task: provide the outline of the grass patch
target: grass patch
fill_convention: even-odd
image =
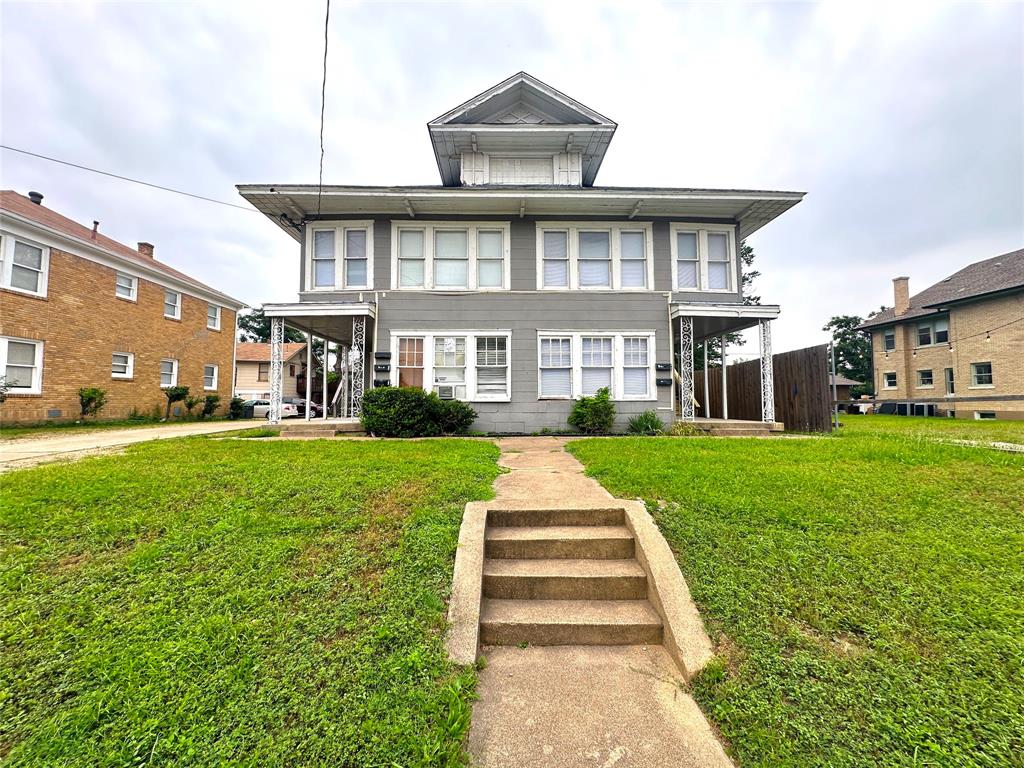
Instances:
[[[615,496],[643,497],[672,547],[717,645],[719,658],[694,680],[694,695],[721,730],[742,766],[1021,766],[1024,731],[1024,457],[922,440],[910,424],[851,417],[852,426],[833,438],[764,440],[640,438],[573,442],[568,447]]]
[[[1024,420],[986,420],[954,419],[934,417],[910,417],[883,415],[851,415],[841,414],[841,432],[879,436],[886,435],[898,437],[933,439],[957,439],[1024,444]]]
[[[205,420],[191,419],[172,419],[165,422],[149,418],[144,419],[128,419],[104,421],[51,422],[39,424],[23,425],[9,425],[0,427],[0,440],[10,440],[28,437],[44,437],[53,436],[58,437],[69,432],[92,431],[168,426],[192,423],[207,423],[221,421],[225,419],[210,418]]]
[[[475,680],[473,672],[451,667],[443,647],[445,608],[463,504],[488,497],[496,471],[497,447],[480,441],[267,443],[189,438],[134,445],[124,454],[14,472],[4,476],[0,532],[0,760],[7,766],[239,765],[244,766],[457,765]]]

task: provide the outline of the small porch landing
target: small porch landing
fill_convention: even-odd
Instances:
[[[708,418],[698,417],[690,421],[694,426],[712,436],[737,437],[764,437],[784,432],[784,423],[773,421],[769,422],[748,420]]]
[[[298,419],[282,421],[280,436],[286,438],[327,438],[342,435],[361,435],[365,433],[358,419],[342,418],[325,419],[321,418],[308,420]]]

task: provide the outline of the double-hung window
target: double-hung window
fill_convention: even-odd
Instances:
[[[34,340],[0,337],[0,373],[11,394],[40,394],[43,359],[43,342]]]
[[[883,386],[887,389],[895,389],[897,386],[897,376],[896,372],[883,372]]]
[[[972,386],[977,387],[990,387],[994,385],[993,376],[992,362],[971,363]]]
[[[946,344],[949,340],[949,326],[947,317],[943,317],[932,320],[922,321],[917,324],[917,346],[929,346],[937,344]]]
[[[648,337],[630,337],[623,337],[623,398],[645,398],[649,393],[650,367],[649,362]]]
[[[216,390],[218,386],[218,366],[213,364],[206,364],[204,367],[204,390]]]
[[[508,401],[511,395],[510,331],[435,331],[424,333],[407,333],[396,330],[392,336],[392,358],[397,361],[390,384],[406,387],[419,387],[436,393],[443,399],[454,399],[474,401]]]
[[[510,224],[503,222],[420,222],[393,221],[392,226],[392,288],[396,290],[407,289],[418,289],[446,291],[469,290],[503,290],[508,288],[509,272]]]
[[[264,382],[269,380],[270,366],[272,365],[268,362],[259,362],[257,365],[257,381]]]
[[[46,296],[49,255],[49,248],[16,238],[6,234],[0,242],[0,287],[39,296]]]
[[[134,357],[133,353],[121,352],[113,352],[112,357],[111,377],[117,379],[130,379],[133,375],[133,371]]]
[[[137,297],[137,278],[128,274],[120,273],[116,273],[115,282],[115,294],[117,297],[131,301],[135,301]]]
[[[611,288],[611,248],[610,233],[606,231],[579,231],[579,288]]]
[[[334,226],[312,226],[307,241],[307,250],[310,254],[306,283],[314,290],[336,290],[371,289],[373,282],[373,250],[372,243],[373,233],[371,221],[347,221]]]
[[[171,319],[181,319],[181,306],[182,298],[180,293],[173,291],[165,290],[164,313],[164,317]]]
[[[178,372],[178,359],[162,359],[160,363],[160,388],[167,388],[177,386]]]
[[[573,374],[572,337],[549,337],[540,339],[540,356],[539,367],[540,373],[539,392],[540,398],[571,398],[573,391],[572,382]]]
[[[670,225],[670,246],[672,258],[673,289],[683,291],[701,291],[724,292],[736,290],[736,249],[734,228],[728,225],[680,224]]]
[[[886,328],[883,332],[883,349],[887,352],[895,350],[896,343],[895,328]]]
[[[932,387],[934,383],[933,378],[933,373],[932,369],[920,369],[916,371],[917,379],[917,387],[921,388],[924,387]]]
[[[649,223],[633,223],[543,222],[537,225],[537,289],[542,290],[576,289],[585,290],[645,290],[650,288],[652,281],[651,265],[652,227]]]
[[[582,373],[582,395],[591,396],[597,393],[601,388],[607,388],[611,394],[612,389],[613,359],[613,339],[609,337],[582,337],[582,359],[581,363]]]
[[[220,330],[221,324],[221,307],[214,304],[208,304],[207,324],[207,328],[213,330]]]

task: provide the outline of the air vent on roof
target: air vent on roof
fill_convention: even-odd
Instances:
[[[29,199],[35,204],[40,205],[44,197],[41,193],[34,191],[29,191],[28,194]]]

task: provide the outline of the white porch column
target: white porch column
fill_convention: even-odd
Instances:
[[[722,399],[722,419],[728,419],[727,377],[727,364],[726,337],[724,334],[720,336],[721,354],[721,377]]]
[[[704,362],[703,367],[704,399],[704,408],[705,418],[710,418],[711,414],[710,405],[709,372],[709,366],[708,343],[706,338],[702,343],[702,347]]]
[[[312,401],[311,394],[311,383],[313,359],[313,338],[312,334],[307,334],[306,364],[306,374],[305,378],[306,396],[306,403],[305,420],[310,422],[311,414],[311,405]]]
[[[694,365],[693,342],[693,322],[692,317],[684,316],[680,318],[680,409],[680,413],[683,420],[691,421],[695,418],[694,407]]]
[[[324,356],[322,368],[323,378],[322,401],[322,418],[326,420],[328,417],[328,373],[329,351],[329,341],[324,337]]]
[[[761,385],[762,417],[763,422],[775,422],[774,391],[773,358],[771,348],[771,342],[770,321],[762,318],[759,322],[759,334]]]
[[[352,409],[351,416],[358,418],[361,414],[362,401],[365,382],[364,365],[366,322],[366,316],[352,316],[352,348],[354,352],[352,368]]]
[[[271,339],[270,384],[271,393],[270,398],[269,421],[273,424],[278,424],[281,418],[283,362],[284,319],[279,317],[271,317],[270,321]]]

